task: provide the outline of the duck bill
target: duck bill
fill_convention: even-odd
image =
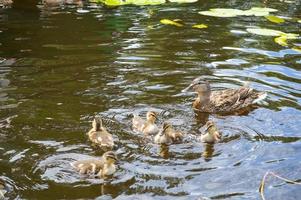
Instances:
[[[189,86],[182,90],[180,91],[183,92],[187,92],[194,86],[196,85],[194,84],[190,84]]]

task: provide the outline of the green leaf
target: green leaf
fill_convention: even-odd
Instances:
[[[251,10],[255,12],[276,12],[279,10],[276,9],[264,7],[263,8],[261,7],[253,7],[249,10]]]
[[[173,25],[178,27],[182,27],[183,25],[177,22],[167,19],[162,19],[159,21],[163,24],[168,25]]]
[[[301,23],[301,20],[296,21],[299,23]]]
[[[214,8],[216,9],[211,9],[208,11],[203,11],[199,12],[199,14],[206,15],[206,16],[223,17],[236,17],[240,12],[240,14],[244,12],[241,10],[235,9],[219,8]]]
[[[193,3],[199,1],[197,0],[169,0],[169,2],[178,3]]]
[[[282,36],[274,38],[274,41],[278,44],[282,46],[288,46],[287,42],[287,38]]]
[[[243,10],[227,8],[217,8],[211,9],[208,11],[202,11],[198,13],[200,14],[209,16],[220,17],[227,17],[246,16],[253,16],[251,15],[258,16],[265,16],[269,15],[270,12],[274,12],[278,10],[270,8],[262,8],[254,7],[248,10]]]
[[[280,31],[271,29],[257,28],[249,28],[248,27],[247,32],[254,34],[266,36],[279,36],[283,34],[285,34],[285,33]]]
[[[285,22],[285,20],[276,16],[270,15],[269,16],[265,16],[265,18],[274,23],[279,23],[277,24]]]
[[[194,25],[191,27],[200,29],[207,28],[208,28],[208,26],[204,24],[198,24]]]

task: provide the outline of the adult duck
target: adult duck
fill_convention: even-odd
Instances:
[[[210,83],[202,77],[194,79],[190,85],[181,92],[185,92],[192,89],[197,93],[197,97],[193,104],[193,108],[198,111],[209,113],[222,113],[233,112],[247,107],[258,103],[265,99],[267,95],[265,92],[259,92],[255,91],[251,88],[246,85],[236,89],[228,89],[213,91],[211,90]]]

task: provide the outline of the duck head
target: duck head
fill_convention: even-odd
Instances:
[[[154,123],[157,118],[157,113],[152,111],[148,111],[146,115],[147,122],[148,121]]]
[[[182,90],[182,92],[186,92],[192,89],[199,94],[210,93],[211,89],[210,90],[210,85],[208,81],[201,77],[197,77],[199,78],[194,79],[189,86]]]
[[[212,121],[208,121],[205,125],[206,129],[206,132],[213,137],[215,141],[219,141],[221,138],[221,136],[217,129],[217,128],[214,122]]]
[[[100,117],[95,117],[92,123],[92,128],[93,126],[94,131],[101,131],[103,127],[102,126],[102,121]]]
[[[118,161],[116,154],[112,151],[109,151],[105,153],[104,152],[103,157],[104,159],[107,164],[113,164],[117,161]]]

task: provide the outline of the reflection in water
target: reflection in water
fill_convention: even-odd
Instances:
[[[169,157],[169,146],[167,145],[161,144],[163,145],[160,145],[159,151],[159,155],[165,159],[168,159]]]
[[[7,188],[6,197],[12,199],[67,199],[117,198],[122,199],[142,198],[155,199],[198,199],[202,197],[237,199],[258,199],[257,185],[268,169],[290,177],[299,177],[300,150],[301,98],[300,53],[287,47],[278,46],[272,37],[250,35],[244,31],[251,26],[263,27],[298,33],[297,17],[300,3],[290,4],[280,1],[268,1],[265,6],[260,0],[252,1],[231,1],[223,2],[214,0],[182,5],[169,3],[163,6],[138,7],[131,6],[108,9],[85,1],[83,5],[59,1],[59,6],[41,3],[31,11],[22,11],[8,8],[0,10],[0,154],[1,180],[5,181]],[[268,105],[225,116],[193,112],[191,105],[193,96],[187,96],[181,92],[188,82],[199,76],[206,77],[214,90],[236,88],[246,82],[257,91],[265,91],[269,94]],[[70,166],[70,162],[102,155],[103,151],[90,145],[85,134],[90,128],[90,120],[98,113],[110,122],[105,126],[116,138],[116,152],[121,162],[115,176],[107,180],[79,176]],[[131,131],[129,113],[145,113],[148,109],[159,113],[157,125],[168,119],[176,129],[189,134],[183,143],[168,146],[154,145],[152,138],[147,139]],[[198,15],[198,11],[218,7],[247,9],[253,6],[264,6],[280,9],[275,14],[294,18],[281,26],[272,23],[261,17],[218,18]],[[209,120],[215,121],[223,133],[223,140],[215,145],[199,143],[195,140],[200,134],[199,128]],[[301,189],[284,184],[266,194],[271,199],[297,199],[301,194]],[[185,24],[182,28],[160,24],[160,19],[182,19]],[[209,25],[207,29],[191,29],[192,25],[203,22]],[[24,1],[19,1],[20,8]]]
[[[211,160],[214,152],[214,144],[204,143],[203,146],[204,146],[204,150],[202,156],[203,156],[205,161],[207,161],[207,162]]]

